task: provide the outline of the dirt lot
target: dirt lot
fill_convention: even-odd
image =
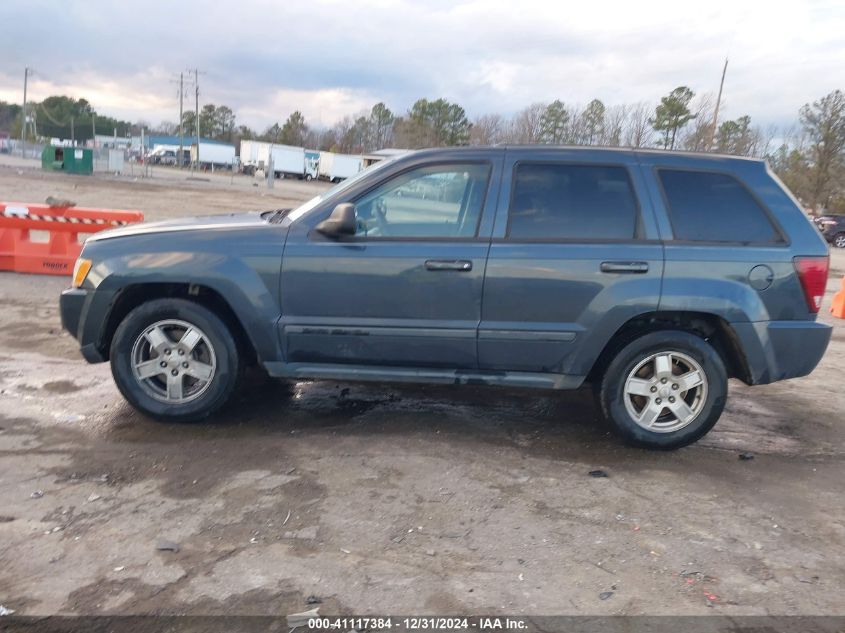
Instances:
[[[141,210],[148,221],[181,216],[229,212],[235,210],[266,210],[296,206],[331,186],[327,183],[292,180],[276,180],[272,189],[267,188],[263,180],[229,172],[199,173],[192,180],[190,171],[160,166],[150,167],[150,177],[143,177],[141,165],[127,166],[133,175],[111,177],[102,173],[90,178],[45,172],[34,161],[6,155],[0,157],[0,201],[44,203],[48,196],[74,201],[81,207]]]
[[[589,394],[314,382],[284,383],[254,376],[234,404],[210,422],[194,425],[166,425],[139,416],[118,396],[107,365],[86,365],[58,322],[57,297],[67,280],[1,273],[0,292],[0,604],[21,614],[175,613],[288,614],[314,607],[307,598],[317,596],[321,613],[706,614],[845,614],[845,506],[843,502],[845,419],[845,321],[837,322],[833,342],[820,367],[808,378],[753,389],[733,381],[728,409],[714,431],[698,445],[665,455],[624,448],[599,425]],[[142,209],[150,218],[247,208],[277,208],[312,196],[320,185],[284,182],[269,191],[245,179],[216,176],[207,182],[187,182],[171,173],[149,180],[61,177],[15,165],[0,167],[0,200],[41,201],[47,196],[70,197],[82,205]],[[829,296],[845,272],[845,253],[836,252]],[[594,469],[606,470],[608,478],[589,477]]]

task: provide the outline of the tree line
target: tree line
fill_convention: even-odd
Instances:
[[[360,153],[388,147],[410,148],[506,144],[552,144],[647,148],[722,153],[767,159],[774,170],[807,207],[816,212],[845,213],[845,95],[838,89],[800,109],[796,123],[786,128],[756,126],[748,114],[714,124],[714,101],[711,95],[696,95],[688,86],[678,86],[653,105],[647,102],[607,105],[597,98],[582,106],[558,100],[530,104],[510,117],[496,113],[482,114],[470,121],[463,107],[444,99],[418,99],[404,114],[396,115],[382,102],[357,115],[345,117],[327,129],[309,125],[300,111],[293,112],[283,124],[275,123],[259,133],[246,126],[236,126],[230,108],[206,106],[208,127],[201,127],[203,134],[231,142],[253,139],[344,153]],[[194,121],[190,112],[185,121]]]
[[[310,125],[300,111],[295,111],[282,123],[274,123],[260,132],[237,122],[233,109],[225,105],[205,104],[199,112],[200,135],[238,145],[240,140],[252,139],[343,153],[362,153],[388,147],[408,148],[531,143],[668,149],[720,153],[766,158],[774,170],[807,207],[815,211],[845,213],[845,95],[838,89],[800,109],[796,123],[786,128],[756,126],[748,115],[714,123],[714,100],[710,94],[696,95],[688,86],[679,86],[655,103],[607,104],[595,98],[584,106],[559,100],[532,103],[511,116],[494,113],[481,114],[470,121],[463,107],[444,99],[418,99],[403,114],[395,114],[382,102],[354,116],[346,116],[328,128]],[[90,139],[91,121],[95,120],[98,133],[137,134],[143,126],[149,133],[178,134],[179,124],[165,122],[155,127],[141,121],[134,124],[97,115],[86,100],[57,96],[36,104],[39,134],[68,138],[67,129],[70,119],[76,120],[77,140]],[[0,102],[0,131],[5,127],[20,134],[20,107]],[[186,137],[195,134],[197,114],[190,111],[183,113],[182,128]]]
[[[138,125],[98,113],[85,98],[76,99],[61,95],[49,97],[40,102],[28,102],[27,108],[30,119],[30,124],[27,129],[28,141],[34,142],[37,137],[72,139],[82,142],[92,139],[94,133],[111,136],[116,132],[118,136],[124,137],[128,134],[138,133],[141,129]],[[12,104],[0,101],[0,131],[8,133],[12,138],[20,138],[22,118],[21,114],[22,108],[20,104]]]

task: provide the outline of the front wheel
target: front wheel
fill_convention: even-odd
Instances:
[[[121,393],[135,408],[152,417],[170,421],[192,421],[204,418],[223,406],[233,391],[241,374],[242,362],[235,340],[227,327],[214,313],[199,305],[183,299],[162,299],[147,302],[132,310],[119,325],[112,341],[110,352],[112,374]]]
[[[629,444],[654,449],[670,450],[689,445],[702,437],[715,425],[723,410],[727,395],[727,373],[721,356],[711,345],[696,335],[681,331],[659,331],[642,336],[622,348],[607,368],[601,382],[599,398],[603,414],[618,434]]]
[[[845,233],[840,233],[835,236],[833,241],[834,245],[838,248],[845,248]]]

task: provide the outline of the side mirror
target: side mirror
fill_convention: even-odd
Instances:
[[[355,205],[351,203],[341,203],[334,208],[329,218],[319,223],[316,227],[317,231],[327,236],[332,237],[347,235],[354,235],[357,231],[357,218]]]

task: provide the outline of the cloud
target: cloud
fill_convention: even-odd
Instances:
[[[276,122],[282,122],[295,110],[301,111],[306,119],[320,127],[327,126],[348,115],[353,115],[371,108],[378,99],[365,93],[339,88],[328,88],[313,90],[291,90],[279,89],[274,91],[264,103],[247,106],[240,109],[240,115],[249,120],[262,121],[262,126]]]
[[[845,8],[840,1],[812,0],[783,7],[760,1],[713,0],[705,5],[664,0],[592,3],[513,0],[311,0],[305,3],[281,3],[271,0],[218,3],[195,0],[147,0],[140,11],[137,4],[73,0],[30,0],[0,4],[0,24],[8,25],[1,40],[0,100],[20,101],[24,65],[34,66],[38,72],[31,86],[35,100],[60,92],[88,98],[98,110],[115,116],[152,121],[177,119],[179,107],[173,78],[189,67],[200,67],[201,103],[225,103],[234,109],[241,122],[261,128],[300,108],[308,120],[327,124],[384,100],[394,110],[404,112],[418,97],[444,97],[462,104],[472,116],[489,112],[512,113],[531,102],[557,100],[583,104],[596,96],[608,104],[657,100],[677,85],[688,85],[698,93],[715,93],[725,55],[730,57],[723,112],[728,118],[748,113],[762,124],[794,121],[799,106],[841,86],[845,54]]]

